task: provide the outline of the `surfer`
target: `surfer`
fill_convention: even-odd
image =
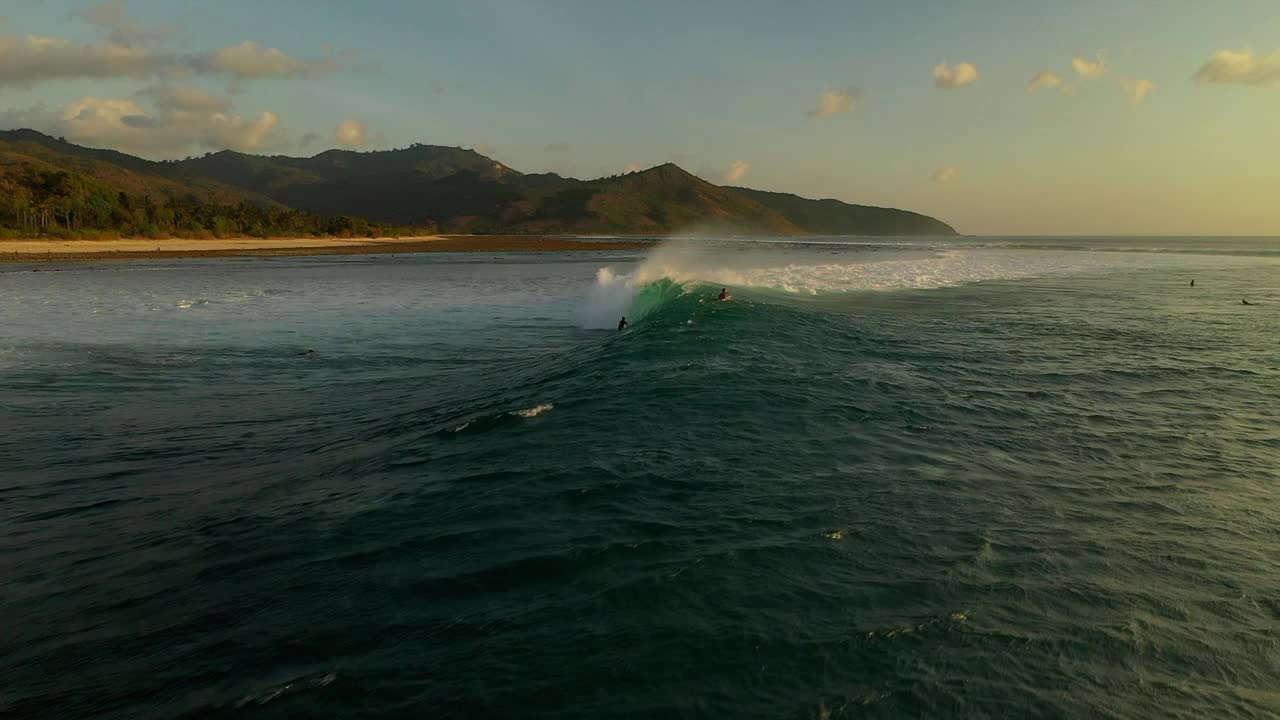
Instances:
[[[1254,305],[1251,303],[1246,299],[1242,299],[1241,301],[1241,305],[1248,306]]]
[[[624,330],[629,324],[624,315],[620,321],[618,325],[618,331]]]
[[[730,297],[727,291],[727,288],[722,288],[722,290],[718,297],[718,301],[724,301],[729,299]]]
[[[1193,278],[1190,282],[1190,287],[1194,287],[1195,285],[1195,281]]]

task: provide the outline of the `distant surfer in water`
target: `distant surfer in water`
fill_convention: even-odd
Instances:
[[[718,301],[722,301],[729,300],[730,296],[727,291],[727,288],[722,288],[722,290],[718,297]]]
[[[620,321],[618,325],[618,331],[624,330],[629,324],[624,315]]]
[[[1190,287],[1194,287],[1195,285],[1195,281],[1193,278],[1190,282]]]
[[[1242,299],[1241,301],[1241,305],[1248,306],[1254,305],[1251,303],[1246,299]]]

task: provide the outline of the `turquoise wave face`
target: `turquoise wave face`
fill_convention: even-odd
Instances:
[[[0,274],[0,579],[1,715],[8,717],[681,717],[1093,717],[1265,717],[1274,714],[1274,629],[1280,621],[1280,528],[1276,266],[1272,260],[1018,251],[904,250],[884,243],[873,249],[809,249],[693,255],[338,258],[88,265]],[[728,285],[735,301],[713,300]]]
[[[686,292],[685,286],[669,278],[661,278],[656,281],[643,286],[636,293],[630,304],[629,315],[637,320],[643,319],[660,310],[666,305],[675,301],[682,297]]]

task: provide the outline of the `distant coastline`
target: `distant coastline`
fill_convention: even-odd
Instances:
[[[183,160],[157,162],[111,150],[84,147],[28,129],[0,131],[0,237],[117,235],[139,237],[349,237],[459,234],[565,236],[662,235],[691,230],[791,236],[828,235],[954,236],[957,230],[938,219],[910,211],[714,184],[671,163],[586,181],[547,173],[522,173],[470,149],[418,144],[397,150],[362,152],[330,150],[311,157],[265,156],[223,151]]]
[[[19,263],[186,258],[301,256],[460,252],[561,252],[644,249],[655,244],[652,240],[628,239],[608,240],[516,235],[437,235],[399,238],[298,238],[152,239],[61,240],[48,238],[0,240],[0,263]]]

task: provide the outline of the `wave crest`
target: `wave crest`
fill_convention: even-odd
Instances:
[[[831,243],[816,247],[762,248],[760,243],[673,241],[654,250],[630,272],[623,274],[609,267],[600,268],[584,309],[582,325],[589,328],[613,328],[623,314],[636,321],[695,285],[774,291],[792,295],[937,289],[975,283],[1073,274],[1147,269],[1155,265],[1172,269],[1202,267],[1206,258],[1186,255],[1114,252],[1085,252],[1048,249],[900,247]],[[1216,264],[1249,262],[1245,258],[1217,257]]]

